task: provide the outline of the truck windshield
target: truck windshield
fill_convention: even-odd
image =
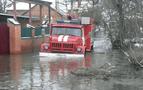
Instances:
[[[57,27],[53,27],[52,30],[52,35],[58,34],[59,35],[68,35],[81,36],[82,33],[80,28],[65,28]]]

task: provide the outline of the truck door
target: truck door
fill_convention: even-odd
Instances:
[[[86,50],[89,51],[91,50],[92,43],[91,39],[91,35],[92,25],[84,25],[84,30],[85,42]]]

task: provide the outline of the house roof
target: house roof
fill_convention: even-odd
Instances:
[[[60,15],[63,16],[62,14],[55,9],[51,7],[51,11],[52,10],[56,12]],[[21,15],[24,15],[28,13],[30,11],[28,10],[26,11]],[[31,10],[37,6],[37,5],[38,4],[34,5],[31,9]]]
[[[17,1],[22,2],[35,4],[42,5],[48,5],[53,4],[51,2],[40,0],[14,0]]]
[[[13,15],[2,13],[0,13],[0,16],[13,17]],[[16,16],[19,18],[29,19],[29,16]],[[38,19],[38,17],[32,17],[32,19]]]
[[[20,15],[24,15],[28,13],[29,11],[29,9],[23,9],[25,10],[21,9],[16,10],[18,11],[22,11],[24,12]],[[52,11],[54,11],[58,13],[59,15],[63,16],[63,14],[59,12],[55,9],[52,7],[50,7]],[[39,4],[36,4],[32,6],[31,10],[37,6]],[[9,9],[6,11],[13,11],[13,9]]]

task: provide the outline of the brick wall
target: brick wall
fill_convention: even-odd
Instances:
[[[38,37],[33,39],[31,38],[25,38],[21,39],[21,47],[22,53],[31,52],[33,51],[38,52],[40,51],[40,46],[43,41],[43,38],[42,37]],[[48,37],[45,37],[45,39],[48,39]]]

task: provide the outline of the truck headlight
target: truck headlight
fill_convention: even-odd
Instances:
[[[77,48],[77,51],[80,52],[81,52],[82,49],[81,48]]]
[[[45,45],[44,48],[47,49],[48,49],[48,45]]]

